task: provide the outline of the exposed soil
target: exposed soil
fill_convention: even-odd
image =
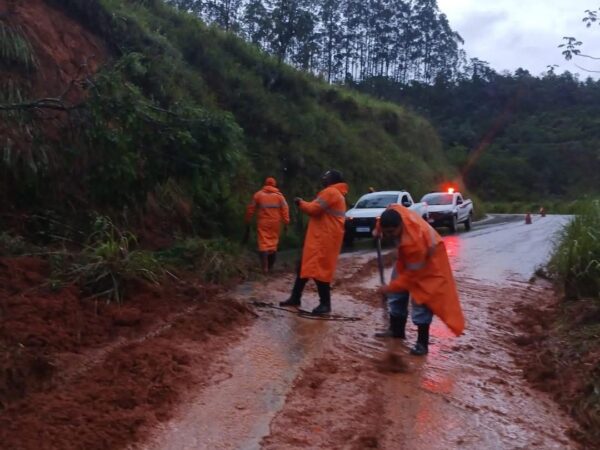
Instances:
[[[60,10],[41,0],[0,0],[0,21],[25,37],[32,47],[36,62],[36,67],[28,71],[17,68],[0,68],[0,87],[15,86],[19,88],[25,101],[46,98],[61,98],[65,105],[76,105],[86,97],[85,85],[81,82],[96,73],[108,58],[108,52],[102,40]],[[68,120],[67,114],[63,111],[45,109],[35,111],[46,138],[58,141]],[[13,125],[3,127],[4,120],[0,124],[0,135],[10,138],[20,151],[26,151],[34,139],[33,134],[20,131]]]
[[[285,407],[271,424],[271,434],[262,441],[262,448],[269,449],[324,448],[340,448],[361,450],[368,448],[379,448],[378,440],[380,435],[380,419],[383,415],[383,378],[377,371],[374,365],[367,363],[359,357],[349,357],[330,352],[326,357],[319,358],[306,368],[293,386],[292,394],[288,397]]]
[[[233,328],[246,324],[251,316],[247,308],[232,300],[213,287],[192,283],[169,283],[161,287],[138,286],[124,306],[82,299],[76,287],[53,290],[45,284],[50,271],[46,262],[33,258],[2,258],[0,263],[0,440],[2,449],[38,449],[42,440],[47,448],[119,449],[143,436],[143,430],[169,418],[174,405],[181,400],[181,394],[192,386],[204,383],[213,369],[212,364],[220,351],[236,339]]]
[[[102,40],[57,8],[42,0],[0,0],[0,20],[23,33],[33,48],[39,68],[26,78],[31,88],[32,98],[57,97],[79,76],[86,76],[95,73],[108,58],[108,52]],[[81,85],[74,84],[64,98],[67,102],[76,103],[84,97],[84,91]]]
[[[600,384],[600,306],[591,299],[566,302],[558,297],[552,287],[546,283],[539,302],[547,306],[543,308],[536,307],[535,302],[524,302],[518,306],[518,318],[516,322],[522,331],[522,335],[515,337],[515,342],[522,349],[517,360],[523,369],[525,377],[536,388],[548,393],[580,424],[580,428],[572,430],[572,435],[587,448],[600,448],[600,401],[598,395]]]
[[[306,320],[288,311],[259,307],[258,318],[222,361],[223,373],[204,388],[192,391],[165,425],[158,427],[135,448],[168,450],[182,448],[231,450],[241,448],[298,449],[361,449],[366,448],[427,450],[468,449],[575,449],[580,447],[571,437],[579,426],[560,410],[549,395],[533,390],[516,361],[523,356],[523,345],[529,342],[521,327],[513,324],[525,303],[541,310],[553,302],[544,284],[528,282],[535,268],[547,257],[549,235],[561,224],[560,218],[525,227],[516,221],[445,238],[467,321],[467,331],[458,339],[438,320],[434,320],[428,357],[409,356],[408,349],[416,337],[416,327],[408,323],[407,341],[374,339],[373,332],[386,325],[380,300],[374,290],[380,283],[372,251],[343,255],[339,263],[332,303],[334,314],[361,318],[352,322]],[[268,282],[247,283],[236,295],[241,301],[275,303],[288,297],[294,276],[280,275]],[[318,300],[311,284],[304,295],[302,307],[309,310]],[[400,370],[388,370],[401,360]]]
[[[555,406],[550,395],[534,390],[523,376],[522,361],[532,357],[529,349],[550,341],[551,322],[542,318],[553,306],[553,297],[547,283],[500,274],[501,283],[472,277],[472,273],[489,276],[489,253],[475,254],[482,242],[489,243],[491,231],[447,240],[467,323],[466,334],[457,339],[436,319],[432,326],[429,356],[422,358],[407,355],[417,331],[410,323],[407,328],[408,341],[375,339],[372,332],[385,325],[381,301],[373,292],[379,281],[372,252],[343,255],[337,272],[341,281],[333,289],[333,313],[362,319],[350,322],[308,320],[290,312],[258,307],[252,322],[245,306],[255,301],[275,303],[288,297],[294,275],[280,272],[268,279],[244,284],[225,295],[197,285],[165,286],[164,291],[147,289],[127,302],[127,308],[106,307],[87,311],[76,290],[64,290],[65,320],[56,320],[59,294],[41,286],[48,267],[37,259],[3,260],[0,272],[3,320],[7,311],[19,311],[17,299],[27,305],[39,299],[40,310],[28,311],[59,330],[90,320],[90,329],[105,329],[87,335],[87,326],[79,326],[80,334],[66,333],[62,339],[36,331],[27,345],[19,346],[9,333],[3,334],[3,364],[11,358],[23,367],[24,389],[9,388],[0,417],[0,441],[9,448],[34,448],[42,440],[51,448],[229,449],[246,448],[289,449],[450,449],[515,448],[576,449],[579,445],[570,437],[580,432],[578,425]],[[525,370],[526,376],[541,383],[570,380],[542,357],[545,373]],[[303,297],[303,308],[310,309],[318,301],[312,284]],[[502,244],[494,261],[513,262],[501,253],[512,251]],[[27,343],[28,334],[13,325],[16,335]],[[511,233],[510,240],[528,242],[527,236]],[[590,313],[579,311],[582,322],[589,319]],[[94,323],[96,315],[105,320],[103,327]],[[205,291],[204,300],[192,300]]]

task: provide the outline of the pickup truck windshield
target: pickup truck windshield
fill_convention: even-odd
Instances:
[[[429,194],[424,196],[421,200],[421,202],[425,202],[429,205],[451,205],[453,202],[453,194]]]
[[[356,204],[355,208],[359,209],[376,208],[387,208],[389,205],[398,201],[398,195],[381,195],[379,196],[373,196],[366,198],[362,199]]]

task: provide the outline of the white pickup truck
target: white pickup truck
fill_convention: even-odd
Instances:
[[[456,232],[459,223],[464,224],[466,232],[471,229],[473,213],[473,204],[471,200],[463,198],[462,194],[449,189],[448,192],[434,192],[424,195],[420,202],[426,202],[428,206],[428,222],[434,227],[448,227],[451,232]]]
[[[370,193],[362,196],[351,209],[346,212],[345,231],[344,242],[348,245],[352,243],[355,238],[360,237],[372,237],[372,233],[377,219],[390,204],[397,203],[402,205],[416,212],[427,221],[428,217],[428,206],[424,203],[415,203],[410,194],[406,191],[403,190],[399,191],[385,191]]]

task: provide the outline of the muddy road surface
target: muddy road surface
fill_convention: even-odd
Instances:
[[[154,449],[497,449],[559,449],[578,448],[568,435],[575,426],[546,395],[531,389],[515,362],[521,330],[514,325],[518,308],[533,302],[543,308],[552,291],[544,281],[532,277],[537,266],[546,262],[556,234],[569,218],[559,216],[535,217],[532,225],[525,225],[522,216],[501,216],[478,224],[471,231],[445,236],[467,322],[465,335],[455,338],[441,322],[434,320],[429,356],[423,358],[408,356],[408,349],[416,337],[416,327],[408,325],[408,340],[388,342],[373,337],[373,332],[384,325],[381,302],[373,292],[378,282],[373,250],[342,254],[331,300],[335,314],[361,320],[349,321],[310,320],[287,311],[262,306],[255,309],[259,316],[252,326],[238,330],[244,337],[221,356],[220,369],[206,386],[189,392],[172,420],[163,424],[135,448]],[[235,294],[241,301],[275,303],[287,298],[294,278],[287,274],[241,286]],[[388,371],[385,362],[390,352],[401,355],[407,369],[399,373]],[[317,293],[311,288],[306,290],[302,306],[308,309],[317,305]],[[386,258],[388,277],[394,254],[390,249]]]

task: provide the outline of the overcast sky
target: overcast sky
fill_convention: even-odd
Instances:
[[[439,9],[447,15],[452,28],[460,34],[465,41],[464,47],[469,58],[476,57],[490,63],[491,67],[500,72],[505,69],[511,72],[521,66],[536,75],[546,71],[548,65],[558,64],[557,73],[566,70],[581,74],[582,79],[587,77],[600,78],[600,74],[589,74],[576,67],[574,63],[564,60],[558,45],[562,43],[562,36],[574,36],[583,42],[582,52],[600,57],[600,25],[595,25],[589,30],[581,20],[587,9],[597,9],[600,5],[600,0],[438,0]],[[580,66],[600,71],[600,61],[579,59],[577,62]]]

